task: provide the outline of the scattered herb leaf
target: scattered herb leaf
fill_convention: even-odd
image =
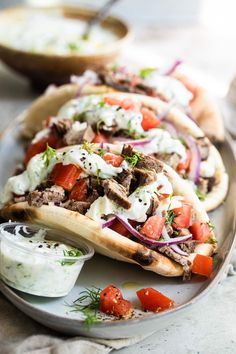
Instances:
[[[135,167],[139,161],[143,159],[143,157],[140,152],[136,152],[131,156],[127,156],[129,155],[122,154],[123,159],[129,164],[133,167]]]
[[[97,104],[99,108],[101,108],[105,106],[105,102],[103,101],[99,101],[101,102],[97,102],[99,103]]]
[[[92,143],[90,143],[86,141],[85,140],[81,146],[81,148],[85,150],[90,154],[94,152],[94,144]]]
[[[212,230],[216,227],[210,222],[212,221],[210,221],[207,223],[210,229],[211,230]]]
[[[175,215],[173,211],[174,210],[168,210],[166,215],[166,219],[165,224],[169,224],[172,225],[174,221]]]
[[[65,257],[79,257],[83,255],[83,253],[78,249],[73,249],[69,250],[64,250],[63,253]],[[62,266],[68,265],[72,265],[76,262],[68,260],[65,260],[61,261],[61,263]]]
[[[48,145],[48,144],[47,142],[46,149],[42,154],[41,157],[46,167],[48,167],[50,162],[52,158],[56,156],[56,150],[52,148]]]
[[[68,48],[71,52],[79,51],[78,50],[80,49],[78,45],[79,44],[77,44],[74,42],[70,42],[70,44],[69,42],[67,46]]]
[[[206,194],[202,192],[198,189],[197,190],[196,188],[195,193],[199,199],[200,201],[204,201],[206,198]]]
[[[145,68],[141,68],[138,74],[138,76],[144,79],[148,77],[149,75],[155,71],[156,71],[156,68],[148,67],[143,67]]]

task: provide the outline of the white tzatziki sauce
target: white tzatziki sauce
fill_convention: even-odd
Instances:
[[[25,292],[36,295],[54,297],[66,295],[72,288],[85,261],[79,257],[84,255],[81,250],[60,242],[45,239],[46,234],[46,230],[42,229],[37,232],[30,238],[26,231],[22,236],[22,227],[18,227],[18,232],[12,233],[5,230],[1,230],[2,237],[1,240],[0,265],[0,270],[2,278],[6,283],[13,287]],[[70,262],[70,257],[77,257],[72,259]]]
[[[185,87],[180,81],[170,76],[166,75],[166,76],[158,74],[158,71],[154,71],[144,79],[146,85],[150,86],[155,88],[158,93],[162,96],[168,101],[174,100],[176,103],[182,106],[186,107],[188,106],[190,101],[193,97],[192,93],[188,90]]]
[[[17,195],[24,195],[26,192],[35,190],[47,177],[52,170],[56,163],[63,163],[64,165],[73,164],[82,169],[83,171],[80,176],[80,178],[90,175],[104,179],[114,177],[129,167],[127,163],[124,159],[119,167],[115,167],[110,164],[106,163],[104,159],[99,155],[93,152],[89,152],[83,148],[83,145],[73,148],[66,152],[55,152],[55,156],[50,159],[48,165],[43,158],[44,152],[33,157],[29,162],[25,171],[18,175],[9,178],[5,186],[1,199],[1,203],[7,203],[11,198],[13,193]]]
[[[83,39],[83,32],[86,26],[86,22],[82,20],[76,19],[66,18],[58,14],[51,15],[38,11],[31,11],[23,12],[23,11],[16,16],[9,16],[1,19],[0,26],[0,43],[13,48],[33,53],[66,55],[81,54],[91,54],[101,52],[105,47],[119,39],[112,31],[98,25],[93,27],[89,36],[88,39]]]
[[[156,176],[156,181],[148,185],[137,188],[128,198],[132,206],[128,209],[124,209],[108,199],[106,196],[100,197],[93,202],[86,214],[90,218],[100,223],[105,222],[101,217],[107,216],[111,214],[118,214],[123,216],[128,219],[133,220],[140,222],[145,222],[147,218],[147,211],[150,206],[152,198],[157,198],[157,192],[171,195],[173,192],[172,186],[167,177],[162,173],[158,173]]]

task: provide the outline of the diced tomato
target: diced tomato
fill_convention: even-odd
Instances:
[[[88,179],[82,179],[77,182],[76,183],[72,189],[69,195],[69,199],[72,199],[78,201],[85,201],[87,196],[88,188]]]
[[[157,312],[165,310],[171,308],[175,306],[175,302],[156,290],[152,288],[144,288],[136,292],[137,295],[141,303],[142,310],[146,311],[150,311]]]
[[[110,164],[115,167],[119,167],[121,163],[123,160],[122,156],[113,154],[111,153],[107,153],[105,154],[104,154],[103,158],[106,162],[106,163]]]
[[[108,97],[104,97],[104,99],[103,99],[106,104],[110,105],[114,105],[121,106],[121,103],[122,101],[114,97],[112,97],[106,96]]]
[[[140,111],[141,104],[138,102],[136,102],[129,98],[126,98],[122,100],[117,99],[113,97],[105,97],[104,100],[105,103],[111,105],[116,105],[121,107],[126,110],[131,110]]]
[[[109,314],[119,317],[125,317],[129,315],[132,309],[132,305],[130,301],[123,299],[123,297],[119,289],[111,285],[108,286],[100,292],[100,311]]]
[[[102,133],[98,133],[98,135],[97,133],[92,141],[92,143],[107,143],[108,141],[107,137],[103,134]]]
[[[207,256],[198,254],[194,257],[192,268],[192,273],[198,274],[203,276],[210,277],[210,276],[212,272],[212,266],[213,262],[212,261],[212,257]]]
[[[120,221],[116,219],[112,225],[110,227],[112,230],[118,233],[123,236],[128,237],[130,236],[130,232],[127,229]],[[134,228],[136,224],[136,221],[130,220],[129,221],[129,222]]]
[[[159,200],[161,201],[169,197],[171,195],[169,194],[159,194],[158,197]]]
[[[161,237],[162,232],[166,218],[156,215],[149,217],[140,230],[140,232],[149,238],[157,240]]]
[[[30,145],[29,146],[26,152],[25,159],[24,158],[24,163],[27,164],[31,158],[40,153],[46,150],[47,140],[48,139],[44,138]]]
[[[176,170],[178,171],[182,170],[187,171],[189,168],[191,161],[191,154],[190,150],[187,150],[186,153],[187,154],[186,159],[184,162],[181,162],[177,165]]]
[[[174,214],[176,215],[173,222],[173,227],[177,229],[188,228],[189,228],[191,220],[191,218],[192,206],[188,204],[183,204],[182,207],[173,209]]]
[[[56,164],[50,175],[49,179],[54,183],[62,187],[66,190],[71,190],[75,184],[77,179],[81,173],[81,169],[72,164],[64,165],[61,163],[57,164]]]
[[[142,127],[144,130],[148,130],[153,128],[157,128],[160,124],[160,120],[157,117],[153,111],[145,107],[144,107],[140,109],[143,116],[142,123],[141,122]]]
[[[204,223],[196,222],[192,224],[189,229],[193,236],[193,239],[198,241],[202,243],[206,242],[208,239],[208,238],[212,236],[212,231],[207,223]]]

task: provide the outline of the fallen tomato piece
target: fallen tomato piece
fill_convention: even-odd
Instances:
[[[131,315],[133,307],[130,301],[124,299],[120,290],[114,286],[113,285],[109,285],[101,291],[100,296],[100,305],[99,310],[107,314],[112,315],[119,317],[127,318]]]
[[[141,307],[143,311],[150,311],[157,312],[169,309],[175,306],[176,306],[175,302],[164,295],[158,291],[152,288],[143,288],[136,292],[137,295],[141,303]]]
[[[193,273],[208,277],[212,274],[212,263],[213,265],[212,257],[203,255],[197,254],[194,259],[193,261],[192,268],[192,273]]]

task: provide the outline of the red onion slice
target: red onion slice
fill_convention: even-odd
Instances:
[[[188,256],[188,253],[183,251],[177,244],[175,245],[171,245],[170,247],[172,250],[180,255],[184,256]],[[163,239],[167,241],[171,239],[165,227],[165,225],[162,232]]]
[[[122,138],[120,139],[116,139],[114,142],[114,143],[119,144],[119,143],[123,143],[134,146],[140,146],[145,145],[151,142],[152,139],[147,139],[131,140],[126,140],[128,139],[122,140]]]
[[[169,240],[165,241],[158,241],[146,238],[145,236],[140,233],[134,228],[129,223],[127,219],[120,215],[116,215],[117,218],[125,227],[132,235],[144,243],[151,246],[160,247],[172,245],[176,245],[177,244],[182,243],[192,238],[192,236],[191,234],[171,239],[171,237]]]
[[[116,219],[116,218],[117,217],[113,216],[110,218],[101,225],[102,227],[103,228],[112,226],[112,225]]]
[[[178,137],[178,135],[176,129],[172,123],[171,123],[167,120],[163,120],[163,124],[166,126],[163,128],[169,132],[172,137],[177,139]]]
[[[180,134],[179,132],[179,136],[183,138],[189,148],[191,152],[191,161],[188,176],[188,178],[194,182],[196,185],[199,181],[200,173],[200,169],[201,157],[199,149],[196,142],[195,142],[193,138],[186,134],[181,132]]]
[[[177,60],[174,62],[173,63],[170,67],[163,75],[167,75],[165,76],[171,75],[180,64],[182,64],[182,60],[178,60],[180,59]]]

